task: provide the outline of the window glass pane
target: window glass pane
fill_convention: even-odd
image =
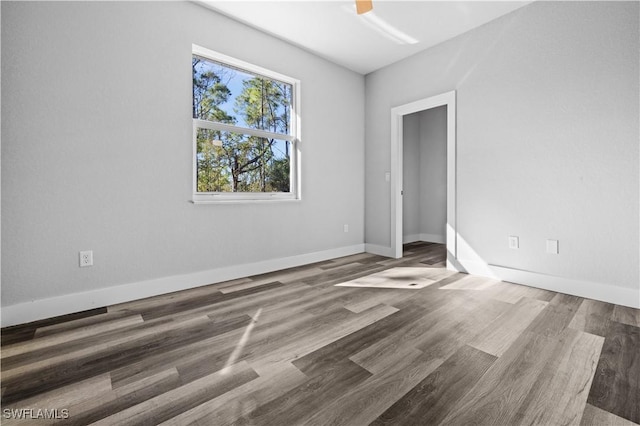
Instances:
[[[260,76],[221,64],[211,60],[194,55],[192,59],[193,77],[193,118],[231,124],[238,126],[259,129],[282,134],[289,134],[291,117],[292,85]]]
[[[197,133],[197,192],[290,192],[290,168],[291,142],[284,140],[270,139],[240,134],[232,132],[198,128]]]

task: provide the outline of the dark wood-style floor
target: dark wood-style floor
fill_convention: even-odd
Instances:
[[[445,247],[436,244],[418,243],[406,245],[404,259],[393,260],[365,253],[301,267],[180,292],[2,330],[2,424],[26,423],[8,418],[6,409],[56,409],[70,416],[57,422],[69,424],[272,425],[365,425],[372,424],[431,425],[502,425],[539,424],[627,425],[640,422],[640,311],[597,301],[445,271]],[[387,269],[406,266],[419,267],[436,283],[422,289],[378,289],[339,287],[333,285]],[[29,421],[34,424],[56,423],[40,419]]]

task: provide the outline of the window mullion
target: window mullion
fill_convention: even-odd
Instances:
[[[270,139],[275,139],[291,141],[295,140],[294,136],[287,134],[281,134],[257,129],[241,127],[225,123],[214,122],[198,119],[194,119],[194,123],[197,128],[203,128],[213,130],[227,131],[239,134],[247,134],[252,136]]]

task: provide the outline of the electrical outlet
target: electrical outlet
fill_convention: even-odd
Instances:
[[[86,267],[93,266],[93,253],[90,249],[89,251],[80,251],[79,254],[79,266],[82,267]]]
[[[345,224],[343,227],[343,229],[345,233],[349,232],[349,228],[348,224]]]

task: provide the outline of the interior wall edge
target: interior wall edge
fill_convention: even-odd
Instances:
[[[364,252],[365,244],[357,244],[332,249],[288,257],[246,264],[235,265],[192,273],[131,283],[84,292],[75,293],[49,298],[35,300],[2,307],[1,318],[3,327],[21,324],[53,317],[145,298],[251,276],[328,260]]]

